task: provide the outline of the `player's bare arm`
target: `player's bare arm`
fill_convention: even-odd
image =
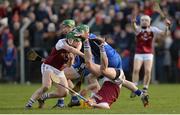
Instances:
[[[80,47],[80,45],[76,48],[73,47],[69,45],[65,42],[63,46],[63,48],[72,53],[76,55],[81,55],[79,56],[84,57],[84,52],[83,54],[80,50],[80,48],[82,45],[82,43]]]
[[[101,52],[100,56],[101,60],[101,64],[100,68],[102,71],[106,71],[106,70],[108,67],[108,59],[105,51],[104,44],[102,44],[99,46],[100,50],[100,54]]]
[[[67,66],[70,67],[73,65],[75,56],[74,54],[70,53],[69,56],[70,58],[68,62],[67,61]]]
[[[136,16],[135,15],[133,16],[132,17],[131,23],[133,28],[135,32],[139,29],[139,27],[136,23]]]

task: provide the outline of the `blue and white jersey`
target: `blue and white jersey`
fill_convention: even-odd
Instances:
[[[122,63],[121,58],[118,52],[107,43],[105,43],[105,50],[107,55],[108,61],[108,67],[110,67],[118,69],[122,69]],[[93,59],[92,59],[94,63],[99,64],[100,64],[100,51],[98,46],[96,42],[97,41],[92,40],[96,38],[97,37],[93,34],[94,35],[90,34],[90,38],[89,42],[90,42],[91,49],[93,57]],[[74,65],[73,66],[75,69],[80,68],[81,65],[85,63],[83,58],[79,56],[76,56]],[[84,68],[83,72],[85,77],[87,75],[89,74],[89,70],[88,72],[87,68]],[[83,46],[81,50],[83,53],[84,51]],[[91,38],[92,37],[93,35],[93,38]]]
[[[114,49],[108,44],[106,42],[105,46],[105,50],[108,58],[108,67],[111,67],[118,68],[122,69],[122,63],[121,58],[118,52]]]
[[[121,58],[118,52],[107,43],[105,43],[105,50],[107,55],[108,61],[108,67],[119,68],[121,69],[122,67],[122,63]],[[96,38],[97,37],[93,34],[90,34],[90,40],[89,40],[93,56],[94,56],[94,59],[95,63],[100,64],[100,51],[98,45],[97,47],[97,43],[94,43],[96,42],[92,40]]]

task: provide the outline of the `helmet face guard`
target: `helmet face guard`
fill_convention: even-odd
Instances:
[[[66,37],[68,40],[68,41],[73,43],[73,41],[80,42],[83,40],[75,35],[78,33],[72,31],[70,32],[66,35]]]
[[[68,43],[68,44],[72,45],[74,41],[73,39],[67,39]]]
[[[77,33],[76,35],[78,38],[77,40],[81,41],[79,39],[81,39],[82,43],[85,39],[80,35],[88,34],[87,35],[89,34],[89,26],[87,25],[82,24],[78,26],[73,30],[76,34]]]
[[[89,26],[87,25],[82,24],[80,25],[75,28],[75,31],[82,34],[85,33],[89,33]]]

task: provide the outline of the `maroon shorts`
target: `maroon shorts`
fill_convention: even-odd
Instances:
[[[120,93],[120,89],[118,85],[113,83],[109,81],[105,81],[102,86],[100,90],[95,94],[98,96],[99,96],[99,98],[95,97],[93,98],[96,100],[97,104],[100,103],[105,102],[109,104],[109,106],[114,102],[116,101],[116,98],[117,100]]]

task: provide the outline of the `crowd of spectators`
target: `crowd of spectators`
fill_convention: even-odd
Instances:
[[[1,0],[0,7],[0,17],[1,21],[0,34],[0,63],[1,79],[5,79],[11,81],[18,80],[19,76],[19,40],[20,36],[19,31],[23,24],[23,19],[27,18],[32,21],[28,28],[24,33],[24,47],[26,53],[31,47],[41,52],[44,57],[48,54],[58,39],[53,33],[60,29],[59,24],[65,19],[74,19],[77,25],[81,24],[81,23],[89,25],[91,29],[90,31],[96,35],[100,35],[105,37],[107,42],[119,52],[122,57],[123,64],[123,68],[128,79],[131,80],[131,76],[134,52],[135,50],[135,34],[132,29],[131,24],[131,20],[132,14],[137,14],[137,23],[139,23],[139,19],[141,15],[145,14],[151,16],[152,20],[152,25],[157,27],[163,30],[165,27],[163,20],[159,14],[152,9],[153,3],[151,0],[15,0],[11,1],[5,0]],[[155,72],[156,80],[160,82],[180,82],[180,13],[180,6],[179,8],[180,0],[159,0],[160,5],[167,18],[171,20],[171,34],[162,40],[158,41],[154,44],[155,54],[155,64],[154,68]],[[28,71],[26,73],[26,78],[29,74],[29,70],[27,65],[26,68]]]

